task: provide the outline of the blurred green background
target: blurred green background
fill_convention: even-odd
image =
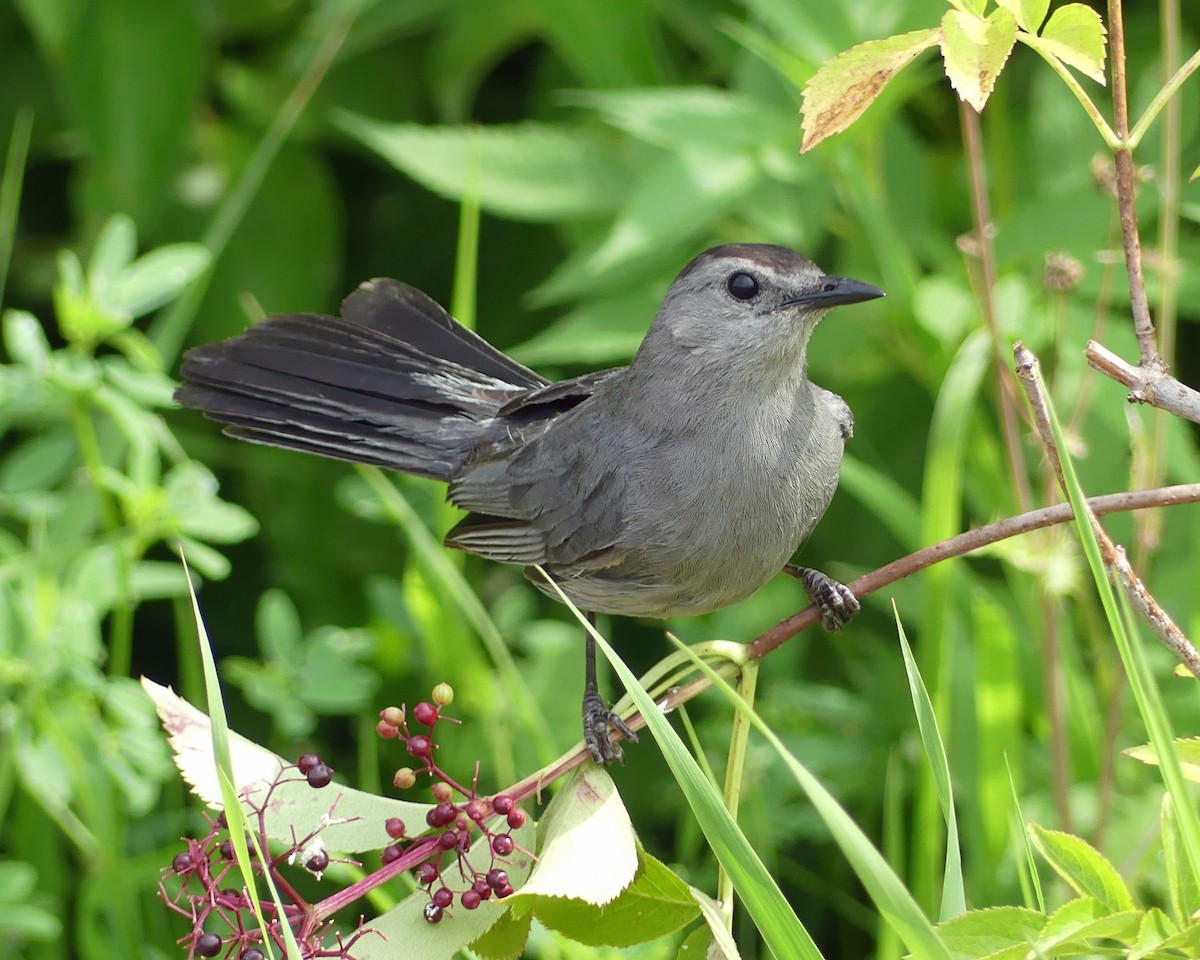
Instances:
[[[3,306],[35,315],[55,356],[79,348],[57,326],[62,248],[87,258],[114,213],[132,218],[139,251],[198,241],[213,251],[213,271],[195,295],[135,323],[169,375],[183,346],[233,335],[266,312],[336,310],[340,298],[367,277],[394,276],[425,290],[499,346],[552,378],[627,361],[678,268],[713,243],[747,241],[789,244],[833,272],[880,284],[888,299],[833,314],[813,339],[811,376],[848,399],[857,423],[838,497],[800,556],[844,582],[931,541],[1022,509],[1002,443],[990,350],[976,301],[980,288],[958,105],[932,56],[907,69],[853,129],[800,158],[800,88],[821,62],[857,42],[937,24],[944,0],[417,0],[352,4],[270,0],[15,0],[0,3],[0,143],[33,118]],[[171,544],[187,519],[164,481],[107,408],[23,351],[16,321],[6,324],[0,434],[0,939],[5,957],[179,956],[184,925],[156,901],[156,879],[198,814],[175,777],[147,704],[129,678],[145,674],[200,701],[195,656]],[[931,570],[874,596],[844,636],[805,633],[769,657],[760,682],[760,711],[877,840],[926,906],[936,901],[939,819],[919,792],[924,772],[890,611],[894,597],[942,716],[957,787],[971,905],[1018,902],[1006,760],[1026,815],[1096,841],[1152,899],[1158,788],[1153,772],[1119,754],[1146,736],[1127,712],[1115,653],[1067,530]],[[382,790],[403,760],[374,741],[375,710],[424,698],[435,681],[451,681],[464,725],[445,742],[443,765],[466,776],[477,758],[488,790],[528,773],[577,739],[580,631],[512,568],[452,556],[501,630],[526,689],[501,681],[464,605],[350,467],[227,440],[195,414],[170,409],[158,379],[141,405],[158,464],[193,459],[213,471],[186,474],[210,499],[194,538],[217,543],[199,595],[227,685],[233,727],[289,757],[315,748],[353,785]],[[1004,350],[1018,336],[1042,355],[1089,494],[1196,478],[1196,430],[1125,405],[1123,390],[1086,369],[1080,352],[1089,335],[1134,358],[1114,201],[1104,188],[1107,154],[1073,97],[1032,52],[1019,46],[981,120],[999,273],[994,292]],[[753,745],[741,821],[825,955],[900,957],[820,823],[770,754]],[[1144,142],[1139,204],[1152,302],[1177,315],[1177,374],[1200,380],[1200,185],[1179,178],[1200,161],[1200,98],[1195,81],[1182,90],[1175,133]],[[645,846],[699,887],[712,890],[716,868],[652,745],[644,742],[614,774]],[[1120,515],[1107,523],[1185,630],[1200,628],[1200,510],[1176,507],[1158,528]],[[798,585],[782,577],[736,608],[669,626],[685,639],[747,640],[804,604]],[[1158,3],[1126,4],[1131,96],[1136,114],[1162,82],[1163,24]],[[636,670],[669,652],[657,623],[602,623]],[[710,760],[720,772],[731,719],[722,703],[701,700],[688,708]],[[455,521],[437,486],[404,478],[399,485],[435,537]],[[1024,429],[1020,469],[1036,505],[1059,500]],[[110,489],[98,497],[79,451],[80,417],[91,419]],[[1190,691],[1164,681],[1180,731],[1195,730],[1200,714]],[[1082,277],[1065,291],[1044,283],[1048,254],[1076,261]],[[1171,34],[1187,56],[1196,47],[1200,7],[1188,2]],[[268,150],[288,97],[305,108],[274,154]],[[532,949],[543,957],[594,955],[543,933]],[[459,242],[474,202],[481,208],[477,245]],[[736,928],[746,958],[760,952],[752,926]],[[1172,662],[1153,649],[1163,678]]]

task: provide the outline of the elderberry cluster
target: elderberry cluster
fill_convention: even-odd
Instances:
[[[179,942],[187,948],[189,959],[224,956],[241,960],[264,960],[262,933],[253,909],[256,905],[245,888],[224,812],[209,821],[208,834],[201,838],[185,838],[185,849],[174,856],[159,885],[160,897],[171,909],[189,919],[192,928]],[[268,871],[286,900],[282,916],[271,899],[259,899],[257,906],[267,920],[268,934],[277,948],[282,948],[281,922],[292,926],[303,956],[351,959],[350,947],[367,931],[362,926],[345,941],[334,933],[335,947],[326,942],[327,922],[304,923],[309,908],[281,872],[281,867],[300,859],[305,869],[318,876],[328,867],[331,859],[320,843],[319,831],[297,840],[288,848],[267,860],[266,865],[259,861],[249,837],[246,842],[254,875]],[[268,838],[263,815],[276,789],[283,783],[295,782],[299,777],[317,790],[332,782],[333,770],[316,755],[305,755],[292,767],[283,768],[259,804],[246,800],[260,849],[268,852]],[[167,892],[169,878],[179,885],[174,893]]]
[[[411,709],[411,719],[420,732],[411,731],[408,724],[409,715],[402,707],[389,707],[381,711],[377,732],[382,738],[402,740],[409,755],[422,765],[417,771],[408,766],[398,769],[392,781],[397,788],[406,789],[414,786],[420,773],[432,778],[431,792],[436,804],[426,815],[426,825],[435,831],[436,844],[431,855],[414,869],[417,880],[431,898],[423,910],[428,923],[437,923],[456,900],[465,910],[473,910],[491,897],[504,898],[515,892],[503,865],[519,848],[510,832],[524,826],[528,817],[510,796],[499,794],[488,799],[477,795],[478,766],[470,788],[459,784],[439,767],[434,757],[436,726],[442,720],[457,722],[442,716],[442,708],[450,704],[454,693],[448,685],[440,684],[433,690],[433,702],[420,702]],[[398,817],[391,817],[385,823],[386,834],[394,841],[383,849],[381,856],[384,865],[397,861],[413,841],[406,839],[407,827]],[[480,835],[486,837],[487,866],[472,863],[471,847]]]

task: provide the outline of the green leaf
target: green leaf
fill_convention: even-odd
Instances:
[[[504,126],[430,126],[382,123],[341,111],[335,117],[338,126],[426,188],[450,200],[462,200],[471,185],[471,170],[477,167],[479,202],[483,210],[511,219],[545,222],[594,216],[611,210],[623,187],[617,171],[608,158],[600,155],[583,130],[534,122]]]
[[[520,894],[575,898],[591,904],[602,905],[614,900],[633,880],[638,868],[637,843],[629,817],[607,772],[595,764],[587,764],[577,769],[555,795],[542,818],[538,836],[538,862],[528,882],[520,889]]]
[[[51,489],[61,481],[75,461],[78,447],[74,434],[64,427],[32,435],[18,445],[0,462],[0,493],[11,494]]]
[[[1163,795],[1161,815],[1161,828],[1164,866],[1166,874],[1171,908],[1177,921],[1186,924],[1200,906],[1200,879],[1196,875],[1186,854],[1172,795],[1168,792]]]
[[[242,507],[222,500],[217,496],[218,484],[214,475],[200,464],[190,461],[174,466],[164,479],[163,486],[167,496],[167,509],[180,531],[207,542],[218,543],[236,543],[246,539],[258,531],[258,521]]]
[[[174,298],[190,283],[210,265],[211,257],[207,249],[197,243],[179,243],[161,247],[145,255],[115,276],[108,292],[107,303],[111,309],[136,317],[142,316]]]
[[[1178,755],[1181,771],[1186,779],[1195,782],[1200,782],[1200,737],[1175,738],[1174,742]],[[1159,765],[1158,753],[1153,744],[1148,743],[1123,750],[1126,755],[1151,765]]]
[[[1038,39],[1040,47],[1063,62],[1075,68],[1098,83],[1105,84],[1104,66],[1106,57],[1106,29],[1098,13],[1090,7],[1080,3],[1071,3],[1054,11]]]
[[[520,909],[511,899],[483,901],[475,910],[468,911],[459,906],[451,907],[436,925],[425,920],[423,911],[430,901],[427,891],[418,889],[394,908],[367,923],[373,932],[354,945],[353,956],[359,960],[395,960],[399,957],[427,960],[448,960],[467,945],[478,941],[498,923],[512,924],[517,928],[500,932],[500,941],[515,940],[520,931],[519,921],[514,922],[510,917]],[[533,843],[535,824],[529,819],[523,827],[511,832],[518,848],[504,865],[514,886],[520,888],[529,874],[534,859],[521,851]],[[469,863],[488,864],[491,856],[486,849],[487,837],[480,837],[468,852]]]
[[[388,817],[398,816],[415,834],[419,832],[432,805],[412,803],[375,795],[336,784],[317,791],[295,776],[274,788],[266,815],[267,836],[288,843],[318,828],[326,817],[334,818],[321,829],[321,836],[330,852],[358,853],[379,850],[391,842],[382,826]],[[155,705],[182,776],[201,800],[214,809],[223,803],[214,772],[209,718],[170,690],[144,678],[141,685]],[[261,803],[266,789],[289,762],[236,733],[229,732],[234,788]]]
[[[1083,897],[1068,902],[1051,915],[1032,948],[1037,951],[1062,955],[1081,951],[1089,939],[1113,939],[1129,943],[1136,937],[1143,914],[1136,910],[1113,912],[1104,904],[1092,897]]]
[[[971,105],[977,112],[982,111],[1007,60],[1016,41],[1017,23],[1011,12],[1002,7],[995,10],[985,20],[957,11],[949,11],[943,16],[941,45],[946,74],[960,98]]]
[[[108,218],[94,244],[87,266],[87,275],[90,293],[94,299],[101,300],[109,287],[135,258],[137,245],[137,235],[135,225],[131,218],[123,213],[116,213]]]
[[[986,957],[1015,946],[1027,952],[1030,944],[1035,941],[1046,924],[1047,918],[1037,911],[1017,906],[1001,906],[970,911],[938,924],[937,929],[946,945],[956,957]]]
[[[803,94],[803,135],[801,153],[807,152],[825,139],[846,129],[861,116],[895,75],[924,51],[938,43],[940,32],[936,29],[925,29],[856,45],[823,64],[806,84]]]
[[[725,925],[725,917],[718,903],[711,896],[691,886],[690,891],[698,907],[705,922],[705,927],[700,927],[685,939],[678,952],[676,960],[698,960],[699,954],[689,954],[686,948],[690,943],[704,944],[704,957],[708,960],[740,960],[740,955],[736,944],[731,934]]]
[[[508,909],[484,935],[470,944],[471,951],[487,960],[514,960],[521,955],[529,936],[533,916],[531,912],[523,911],[516,917],[517,910]]]
[[[778,111],[768,108],[762,98],[713,87],[689,86],[612,91],[585,91],[569,94],[567,102],[595,109],[612,125],[649,144],[670,149],[698,147],[734,152],[741,152],[791,135],[792,126]]]
[[[1087,842],[1071,834],[1047,829],[1031,822],[1028,826],[1031,839],[1045,860],[1081,897],[1093,897],[1112,912],[1134,909],[1134,904],[1131,895],[1115,867]]]
[[[1165,941],[1179,932],[1178,927],[1163,911],[1157,908],[1151,908],[1142,917],[1133,950],[1128,954],[1128,960],[1139,960],[1147,954],[1160,948]]]
[[[966,904],[958,826],[949,766],[935,711],[906,637],[897,609],[893,603],[894,616],[915,713],[917,718],[926,760],[930,768],[946,826],[947,837],[945,867],[940,918],[945,919],[965,912]]]
[[[14,362],[22,364],[35,371],[42,370],[50,354],[50,347],[41,324],[33,314],[23,310],[6,310],[3,316],[3,343],[10,359]]]
[[[639,869],[633,882],[612,902],[599,906],[561,897],[538,897],[533,912],[543,924],[580,943],[591,946],[627,947],[647,942],[672,932],[697,918],[700,910],[688,886],[660,862],[639,848]],[[582,860],[574,864],[577,871]]]
[[[1012,13],[1020,27],[1027,32],[1036,33],[1044,21],[1049,7],[1049,0],[997,0],[997,5],[1006,9]]]

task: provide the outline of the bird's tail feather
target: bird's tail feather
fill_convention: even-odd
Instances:
[[[176,400],[226,425],[225,432],[241,439],[448,480],[474,447],[489,437],[488,423],[505,403],[546,382],[458,324],[424,294],[396,281],[376,280],[363,285],[343,303],[342,319],[305,313],[272,317],[237,337],[188,351]]]

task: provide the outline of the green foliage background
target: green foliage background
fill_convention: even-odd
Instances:
[[[424,289],[513,355],[553,377],[626,361],[676,270],[716,242],[777,242],[805,251],[828,271],[879,283],[888,299],[835,313],[815,335],[811,375],[848,399],[858,422],[840,493],[801,556],[845,582],[926,543],[1020,509],[998,430],[996,389],[976,301],[979,280],[956,99],[930,59],[903,73],[855,128],[799,158],[799,88],[823,60],[859,41],[936,24],[943,0],[609,0],[417,0],[350,5],[269,0],[15,0],[0,4],[0,132],[31,110],[33,131],[3,306],[30,310],[61,347],[52,294],[60,248],[87,256],[112,214],[132,217],[140,250],[199,240],[216,254],[202,297],[139,322],[173,372],[180,346],[232,335],[265,312],[335,311],[339,298],[369,276],[392,275]],[[1009,542],[984,557],[940,566],[876,596],[845,636],[802,635],[763,664],[759,711],[872,835],[935,915],[942,827],[929,796],[888,600],[895,597],[940,715],[955,778],[970,905],[1019,902],[1007,760],[1026,816],[1091,838],[1153,903],[1159,787],[1152,771],[1118,753],[1146,736],[1128,714],[1115,652],[1071,537],[1065,533]],[[178,956],[182,926],[155,901],[156,877],[197,815],[174,776],[145,703],[127,678],[146,673],[201,703],[180,579],[167,571],[180,516],[149,534],[137,569],[131,662],[105,674],[120,616],[104,578],[78,576],[77,559],[106,540],[106,528],[71,432],[38,400],[6,330],[0,437],[0,939],[26,957]],[[569,746],[578,735],[579,629],[512,570],[454,556],[511,648],[526,689],[500,682],[469,616],[349,467],[228,441],[193,414],[166,410],[165,423],[220,480],[220,497],[258,520],[215,505],[206,522],[230,565],[212,561],[200,597],[231,693],[232,725],[288,756],[316,748],[356,786],[381,790],[401,760],[374,741],[373,711],[451,681],[464,725],[443,747],[449,770],[482,760],[485,785],[500,788]],[[1162,457],[1133,479],[1134,450],[1153,449],[1154,412],[1126,407],[1121,389],[1086,369],[1080,351],[1090,335],[1134,357],[1114,203],[1103,187],[1102,145],[1068,91],[1028,50],[1018,49],[983,117],[1004,348],[1018,336],[1043,356],[1089,494],[1198,477],[1195,430],[1164,419]],[[825,955],[898,957],[822,825],[768,751],[753,747],[740,819]],[[1200,97],[1194,82],[1183,88],[1178,139],[1148,138],[1137,156],[1147,172],[1139,203],[1153,302],[1174,291],[1179,317],[1177,373],[1200,380],[1200,184],[1184,185],[1165,215],[1180,226],[1176,272],[1157,254],[1165,156],[1200,161]],[[653,748],[643,744],[615,776],[646,848],[711,891],[715,866]],[[1170,510],[1157,537],[1124,515],[1107,522],[1185,631],[1200,633],[1200,511]],[[335,60],[238,218],[222,208],[300,76],[336,45]],[[686,639],[748,639],[804,604],[796,585],[781,578],[735,609],[670,626]],[[1134,112],[1161,84],[1158,6],[1130,3],[1126,15]],[[658,624],[615,622],[604,626],[636,670],[668,653]],[[730,716],[715,700],[691,708],[705,749],[719,772]],[[437,486],[404,479],[401,487],[435,535],[454,522]],[[1067,254],[1083,266],[1082,280],[1065,292],[1043,284],[1047,254]],[[482,207],[476,265],[459,254],[462,198]],[[1200,713],[1190,689],[1165,683],[1179,733],[1195,732]],[[96,415],[104,462],[128,473],[128,439]],[[1036,504],[1050,498],[1034,444],[1021,451]],[[1181,48],[1195,49],[1200,8],[1184,3]],[[580,948],[542,938],[538,956],[576,955]],[[745,957],[758,951],[752,927],[736,930]],[[1044,692],[1056,683],[1064,700],[1057,720]],[[1153,649],[1162,678],[1172,662]]]

